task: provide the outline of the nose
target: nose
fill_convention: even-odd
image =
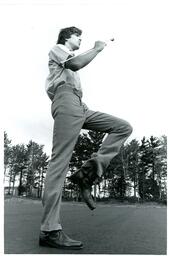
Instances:
[[[79,46],[81,43],[81,39],[79,39],[78,42]]]

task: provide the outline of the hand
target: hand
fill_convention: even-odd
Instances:
[[[95,49],[100,52],[101,51],[103,50],[106,45],[106,43],[102,41],[96,41],[94,46],[94,50]]]

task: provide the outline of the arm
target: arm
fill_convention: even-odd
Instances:
[[[73,71],[76,71],[84,67],[90,63],[97,55],[97,54],[103,50],[106,45],[106,43],[101,41],[96,41],[94,46],[95,47],[86,52],[77,56],[67,60],[64,62],[65,68],[70,69]]]

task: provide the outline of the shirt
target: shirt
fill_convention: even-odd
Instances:
[[[64,84],[80,91],[82,91],[80,78],[78,72],[70,70],[71,69],[66,69],[62,62],[73,56],[74,56],[73,52],[69,50],[66,46],[61,44],[57,44],[50,50],[49,55],[49,60],[48,64],[49,70],[49,74],[46,80],[46,91],[50,99],[53,100],[56,91],[58,87]]]

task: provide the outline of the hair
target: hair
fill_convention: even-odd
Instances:
[[[66,39],[69,39],[73,33],[74,34],[81,36],[80,35],[82,34],[82,30],[79,29],[79,28],[72,26],[73,27],[69,27],[61,29],[58,36],[57,44],[62,44],[64,45],[66,41]]]

